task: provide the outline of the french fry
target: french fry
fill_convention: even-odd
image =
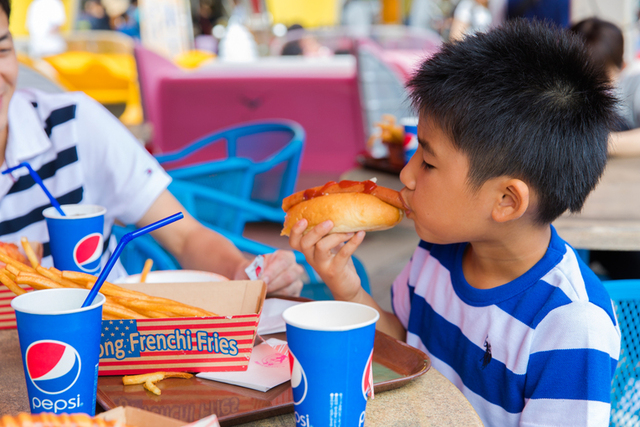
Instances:
[[[156,373],[151,373],[135,375],[127,375],[123,376],[123,385],[132,385],[143,384],[147,381],[157,382],[165,378],[164,372],[154,372]]]
[[[106,301],[103,305],[102,309],[104,314],[115,317],[119,319],[145,319],[149,318],[149,317],[132,310],[126,307],[114,303],[110,301]]]
[[[16,274],[15,274],[12,272],[7,268],[9,266],[5,266],[2,270],[7,276],[8,277],[15,282],[16,278]]]
[[[140,282],[142,283],[146,282],[146,279],[149,272],[150,272],[153,265],[153,260],[149,258],[145,262],[140,278]]]
[[[32,267],[36,270],[39,265],[39,262],[37,257],[33,249],[33,248],[26,237],[21,237],[21,244],[28,259]]]
[[[30,273],[20,272],[16,277],[16,284],[25,284],[30,286],[35,289],[44,289],[63,288],[63,286],[51,280],[36,273]]]
[[[84,287],[69,280],[64,279],[48,269],[45,268],[40,265],[35,267],[37,273],[59,284],[64,287],[79,288],[84,288]]]
[[[158,311],[154,310],[148,310],[137,308],[135,311],[139,313],[149,317],[150,318],[162,318],[179,317],[171,313]]]
[[[128,376],[123,376],[123,385],[133,385],[142,384],[144,388],[157,395],[161,395],[161,390],[154,384],[166,378],[179,378],[188,379],[193,377],[193,374],[182,372],[156,372],[152,373]]]
[[[7,271],[7,272],[12,274],[14,277],[18,275],[21,271],[12,265],[8,264],[7,263],[5,267]]]
[[[148,297],[145,293],[125,289],[123,288],[105,281],[99,291],[105,295],[113,296],[134,297],[143,298]],[[69,280],[86,288],[91,289],[95,283],[97,279],[96,277],[85,273],[65,270],[66,271],[62,271],[62,278]]]
[[[167,312],[184,317],[210,317],[217,316],[216,314],[199,308],[178,304],[174,302],[171,304],[164,302],[160,303],[148,300],[142,300],[134,298],[118,297],[113,297],[112,300],[117,303],[134,310],[140,309],[144,310],[161,311]]]
[[[19,286],[10,278],[7,275],[3,269],[0,273],[0,282],[4,285],[10,290],[17,295],[21,295],[27,292]]]
[[[31,273],[35,273],[35,269],[20,262],[12,258],[1,252],[0,253],[0,261],[4,263],[8,266],[11,266],[17,269],[17,270]]]
[[[161,391],[152,381],[148,380],[143,384],[143,386],[144,388],[157,395],[161,395]]]

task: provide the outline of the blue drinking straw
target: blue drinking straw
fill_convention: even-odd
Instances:
[[[49,199],[52,205],[62,216],[66,216],[59,203],[58,202],[47,189],[44,184],[37,172],[33,170],[29,163],[23,162],[18,165],[14,167],[8,169],[2,172],[2,174],[7,174],[12,172],[17,169],[24,167],[28,169],[30,175],[33,179],[42,189],[45,193]]]
[[[179,212],[170,216],[141,228],[128,233],[123,236],[112,254],[106,264],[84,302],[82,307],[86,307],[92,304],[93,301],[121,253],[125,245],[133,239],[183,218],[184,216],[182,212]]]

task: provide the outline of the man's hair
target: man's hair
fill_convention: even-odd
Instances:
[[[518,19],[493,30],[443,45],[442,49],[423,63],[407,85],[413,105],[423,117],[428,117],[444,131],[456,148],[469,158],[469,184],[477,191],[489,178],[511,176],[522,180],[532,188],[538,197],[537,221],[542,224],[550,223],[568,209],[579,213],[588,194],[597,184],[606,164],[608,135],[616,119],[614,98],[606,74],[590,63],[582,42],[570,33],[537,21],[531,22]]]
[[[615,24],[594,17],[583,20],[571,26],[570,31],[579,36],[583,41],[596,65],[608,67],[613,66],[621,69],[623,65],[624,47],[624,40],[622,32]]]
[[[10,1],[8,0],[0,0],[0,6],[7,16],[8,19],[10,16]]]

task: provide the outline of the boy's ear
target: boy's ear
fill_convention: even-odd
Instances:
[[[493,220],[500,223],[517,219],[523,216],[530,204],[530,194],[528,185],[521,180],[512,178],[507,178],[501,181],[499,187],[500,191],[498,195],[499,198],[494,205],[491,216]]]

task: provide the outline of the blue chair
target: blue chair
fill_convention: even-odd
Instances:
[[[263,219],[262,215],[257,215],[252,211],[239,208],[226,203],[223,210],[215,199],[219,196],[224,198],[224,193],[242,201],[257,203],[267,208],[280,209],[283,198],[293,193],[298,174],[305,136],[304,130],[295,122],[284,120],[273,120],[269,121],[254,122],[233,126],[210,134],[174,152],[155,157],[174,179],[182,182],[180,191],[174,186],[170,190],[183,204],[190,203],[189,211],[196,218],[240,235],[246,222]],[[218,190],[218,194],[207,199],[193,198],[188,202],[183,198],[182,191],[187,183],[194,184]]]
[[[147,259],[153,259],[152,271],[161,270],[175,270],[181,268],[179,264],[168,252],[164,250],[150,234],[145,234],[134,239],[124,246],[119,259],[122,264],[129,275],[138,274],[142,271],[144,264]],[[132,226],[124,227],[117,225],[113,225],[112,229],[112,233],[118,241],[127,233],[136,229]]]
[[[146,259],[150,258],[154,261],[152,271],[159,270],[174,270],[181,269],[180,265],[168,252],[163,249],[151,235],[147,234],[130,241],[124,248],[120,256],[120,260],[128,274],[137,274],[142,271]],[[302,253],[294,251],[297,261],[305,270],[310,280],[304,286],[300,296],[316,300],[328,300],[333,299],[332,294],[317,274],[305,259]],[[277,249],[267,245],[229,232],[219,228],[208,226],[214,230],[224,235],[242,251],[254,255],[271,253]],[[370,294],[370,286],[367,273],[363,265],[356,257],[352,257],[357,272],[361,280],[363,288]],[[135,230],[134,226],[123,227],[114,224],[111,232],[119,241],[125,233]]]
[[[616,314],[621,332],[621,351],[620,356],[612,384],[611,401],[611,413],[610,426],[640,426],[640,292],[640,280],[612,280],[603,282],[614,304]]]

